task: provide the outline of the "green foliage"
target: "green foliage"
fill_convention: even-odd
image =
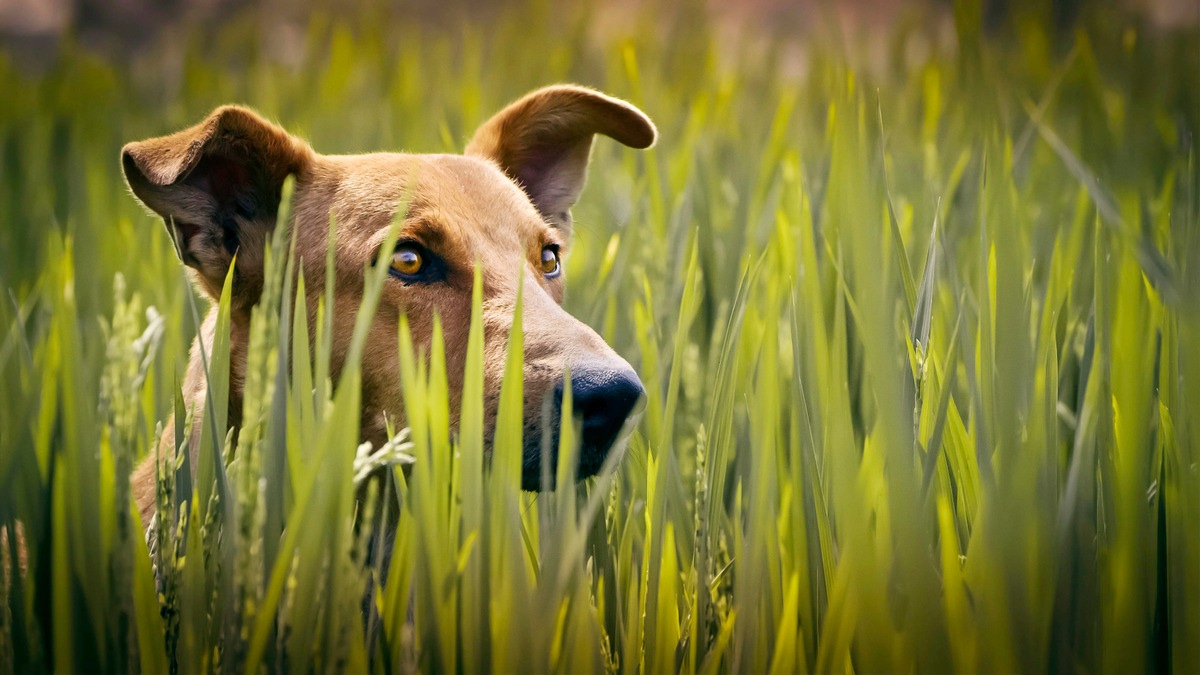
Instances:
[[[112,64],[68,44],[49,71],[32,77],[0,61],[0,284],[8,290],[0,314],[0,528],[24,533],[29,570],[15,575],[16,537],[7,537],[0,587],[0,672],[895,672],[1200,671],[1200,260],[1196,29],[1169,33],[1086,13],[1066,52],[1033,9],[989,30],[979,3],[957,2],[953,36],[917,16],[869,42],[776,34],[730,42],[698,11],[645,10],[619,28],[596,6],[507,5],[430,30],[376,8],[314,12],[301,36],[256,13]],[[125,194],[116,157],[121,143],[190,125],[217,103],[247,101],[328,152],[457,151],[488,113],[530,88],[562,79],[586,83],[634,101],[657,121],[662,141],[644,156],[600,141],[576,221],[567,306],[634,363],[648,389],[647,408],[618,467],[581,485],[569,482],[572,431],[563,433],[556,492],[519,491],[521,312],[510,336],[493,459],[485,469],[481,323],[470,329],[461,416],[452,435],[440,327],[431,347],[414,344],[402,320],[398,340],[408,425],[387,448],[358,448],[361,342],[385,275],[370,269],[351,352],[336,382],[329,375],[334,291],[327,286],[312,336],[286,227],[277,229],[251,331],[241,433],[225,433],[229,380],[228,283],[208,368],[208,411],[186,410],[177,391],[201,309],[163,229]],[[173,416],[181,460],[162,475],[149,548],[125,478]],[[195,415],[204,417],[198,465],[188,462],[183,433]],[[396,530],[390,566],[368,525]]]

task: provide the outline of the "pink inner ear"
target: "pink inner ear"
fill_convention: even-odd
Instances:
[[[218,156],[208,156],[203,158],[187,178],[188,183],[212,195],[220,205],[225,205],[230,203],[246,190],[250,182],[250,173],[245,163],[228,157]]]
[[[545,177],[549,173],[560,158],[561,152],[542,147],[530,150],[525,157],[521,159],[517,169],[519,179],[528,188],[535,189],[540,186]]]
[[[518,180],[533,203],[545,217],[552,218],[570,207],[582,186],[582,177],[577,159],[578,153],[583,152],[583,161],[586,161],[586,153],[590,146],[590,136],[581,139],[568,139],[553,143],[545,143],[528,147],[509,169],[511,175]],[[571,203],[560,203],[564,199]]]

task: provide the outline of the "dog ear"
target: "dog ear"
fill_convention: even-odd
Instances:
[[[466,148],[466,154],[490,159],[498,163],[504,172],[521,186],[543,217],[568,233],[571,225],[570,209],[583,189],[593,136],[599,132],[628,146],[639,149],[649,148],[655,143],[657,132],[651,120],[634,105],[587,88],[569,85],[556,85],[537,90],[506,107],[479,128]]]
[[[238,257],[236,277],[238,295],[252,294],[255,280],[261,283],[262,259],[276,218],[284,179],[290,174],[301,174],[313,156],[307,145],[246,108],[226,105],[215,110],[202,123],[174,134],[127,144],[122,151],[122,163],[126,179],[134,195],[168,223],[180,260],[199,272],[200,280],[212,297],[218,297],[235,252]]]

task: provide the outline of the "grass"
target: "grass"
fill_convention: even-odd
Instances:
[[[1047,9],[1030,2],[986,30],[980,4],[962,1],[949,34],[920,13],[868,41],[831,29],[800,40],[785,30],[731,43],[700,10],[645,9],[623,26],[595,31],[603,6],[509,5],[426,29],[378,7],[316,8],[296,32],[260,12],[185,33],[136,56],[104,58],[67,42],[47,71],[33,75],[0,58],[0,309],[0,527],[23,525],[30,571],[0,586],[0,672],[890,672],[1198,672],[1200,664],[1200,213],[1196,26],[1165,34],[1118,15],[1085,12],[1076,31],[1054,32]],[[416,346],[399,327],[408,432],[396,448],[357,463],[360,347],[331,379],[328,321],[309,334],[285,237],[276,237],[268,289],[254,317],[242,430],[235,443],[223,432],[229,343],[219,341],[207,358],[212,405],[199,463],[162,477],[156,549],[150,554],[124,476],[155,446],[162,420],[187,418],[177,393],[201,301],[190,288],[164,230],[125,194],[116,154],[123,142],[182,128],[224,101],[252,103],[324,152],[456,151],[491,111],[531,88],[563,79],[592,85],[635,102],[657,121],[661,144],[644,155],[599,142],[577,220],[566,305],[634,364],[648,388],[647,409],[614,473],[537,496],[518,491],[521,332],[513,328],[492,465],[483,468],[481,334],[472,328],[460,432],[451,435],[441,341]],[[392,565],[386,567],[365,526],[382,495],[355,478],[378,464],[399,501]],[[289,344],[318,354],[312,363],[287,358]],[[569,470],[570,433],[563,433],[560,475]]]

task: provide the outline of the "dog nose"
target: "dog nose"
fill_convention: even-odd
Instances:
[[[571,372],[572,406],[574,416],[581,419],[581,452],[579,470],[579,477],[591,476],[599,471],[609,450],[617,438],[625,422],[643,400],[645,389],[636,374],[629,368],[616,369],[606,368],[581,368]]]

